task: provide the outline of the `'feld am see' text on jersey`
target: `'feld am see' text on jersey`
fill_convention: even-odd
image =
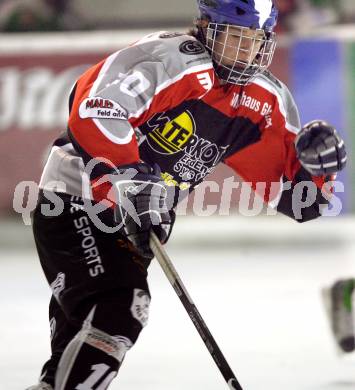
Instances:
[[[322,178],[313,178],[303,170],[297,158],[294,146],[294,139],[300,128],[298,112],[292,97],[285,85],[268,72],[257,76],[250,84],[243,86],[220,83],[214,71],[210,55],[202,44],[191,36],[177,33],[160,32],[149,35],[132,45],[113,54],[88,70],[78,79],[70,98],[70,113],[67,133],[55,141],[41,179],[40,188],[50,190],[50,182],[57,181],[65,183],[64,192],[81,197],[84,167],[92,158],[101,161],[90,174],[93,199],[99,201],[106,198],[109,182],[97,186],[98,181],[111,173],[113,167],[118,167],[142,161],[150,165],[159,164],[165,184],[177,186],[181,191],[190,191],[204,179],[220,161],[229,166],[256,190],[258,182],[264,182],[270,190],[272,183],[280,183],[277,191],[268,190],[263,194],[265,202],[280,202],[282,183],[286,181],[296,182],[302,179],[314,180],[319,189],[323,183]],[[284,200],[279,210],[292,217],[289,207]],[[310,219],[320,215],[313,210]]]

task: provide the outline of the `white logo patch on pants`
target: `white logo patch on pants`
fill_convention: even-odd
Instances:
[[[143,290],[139,289],[134,289],[133,295],[133,299],[132,304],[130,309],[133,317],[139,321],[144,328],[147,324],[149,315],[149,310],[150,298],[147,292]]]
[[[56,279],[52,282],[50,286],[52,290],[52,292],[57,301],[59,301],[59,298],[61,293],[65,288],[65,274],[60,272],[59,274],[58,272]]]

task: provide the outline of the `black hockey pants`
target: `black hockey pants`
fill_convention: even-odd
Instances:
[[[53,294],[49,308],[49,318],[51,329],[51,357],[44,366],[42,372],[42,380],[53,386],[59,360],[68,344],[78,333],[91,310],[95,307],[95,315],[93,319],[93,326],[104,334],[127,340],[133,345],[147,320],[150,297],[147,281],[147,269],[150,261],[144,261],[136,255],[133,249],[119,233],[105,233],[92,222],[84,209],[83,202],[80,198],[65,194],[59,195],[64,203],[64,210],[57,216],[44,216],[41,210],[42,205],[51,204],[41,192],[37,207],[33,214],[33,228],[36,245],[42,267]],[[74,383],[83,383],[90,375],[90,360],[85,367],[85,357],[90,355],[92,352],[78,354],[80,369],[76,370],[78,378],[72,379]],[[99,381],[92,389],[103,388]]]

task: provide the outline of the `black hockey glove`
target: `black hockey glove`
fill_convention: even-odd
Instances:
[[[117,205],[115,211],[115,222],[121,225],[121,233],[127,237],[134,245],[138,254],[145,258],[150,259],[154,257],[149,244],[150,233],[152,228],[162,243],[166,243],[170,235],[175,218],[175,212],[169,209],[167,203],[167,191],[163,181],[161,181],[159,168],[156,164],[153,171],[151,167],[143,163],[133,165],[121,167],[118,175],[112,175],[111,179],[116,190],[117,198]]]
[[[318,120],[314,120],[304,126],[296,138],[295,143],[298,158],[303,167],[313,176],[331,175],[341,170],[345,167],[347,158],[344,142],[339,135],[334,127],[324,121]]]

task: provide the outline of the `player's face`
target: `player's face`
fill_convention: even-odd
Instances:
[[[228,66],[233,66],[240,69],[250,66],[254,61],[265,41],[265,34],[263,30],[257,30],[235,26],[225,25],[223,31],[217,32],[213,46],[213,57],[216,62]]]

